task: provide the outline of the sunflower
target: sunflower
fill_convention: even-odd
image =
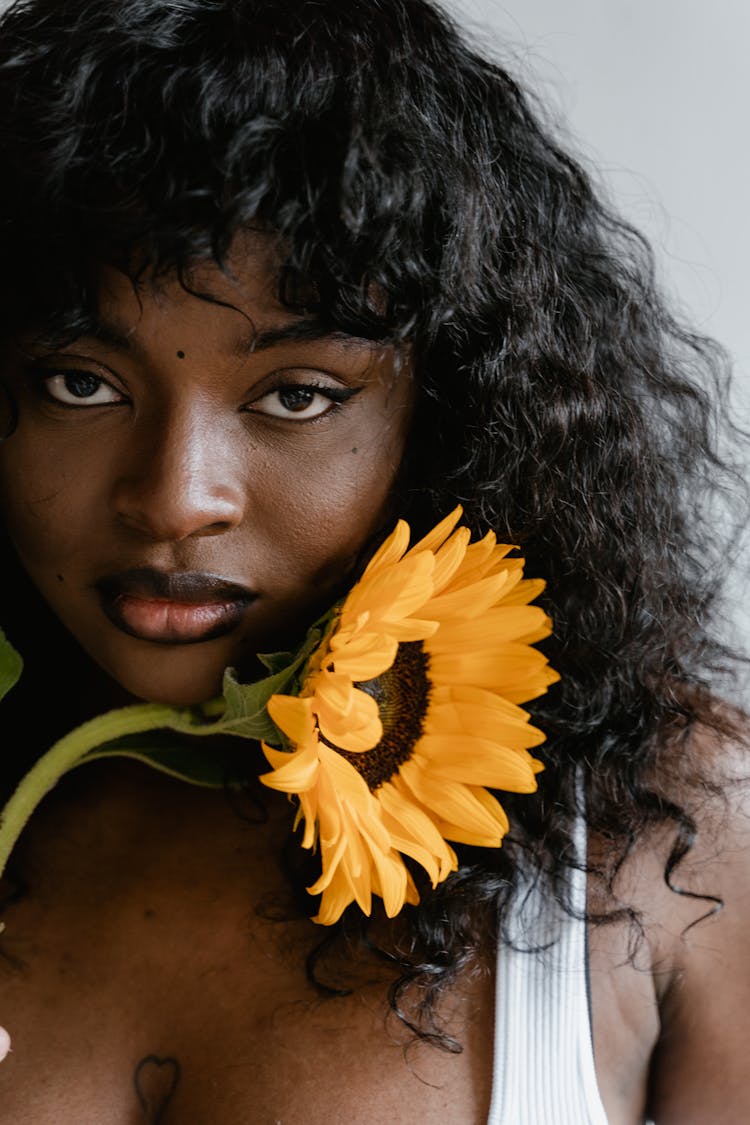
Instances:
[[[536,789],[536,775],[543,767],[528,751],[545,739],[519,704],[543,693],[559,677],[530,645],[550,634],[552,624],[541,608],[527,604],[544,589],[544,581],[523,579],[523,559],[506,557],[512,546],[498,545],[492,532],[473,544],[467,527],[456,527],[462,513],[460,506],[409,550],[410,529],[402,519],[374,556],[362,576],[332,616],[327,632],[307,663],[298,695],[272,695],[267,713],[292,746],[291,751],[262,744],[272,771],[261,776],[266,785],[297,798],[304,827],[303,847],[319,847],[323,873],[308,891],[322,896],[317,922],[331,924],[353,900],[369,915],[373,893],[382,897],[387,915],[394,916],[406,902],[417,903],[418,895],[404,856],[423,866],[434,887],[458,867],[451,841],[488,847],[498,847],[509,827],[506,813],[489,788],[529,794]]]

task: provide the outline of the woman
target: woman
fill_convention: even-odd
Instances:
[[[401,516],[417,539],[461,504],[466,526],[520,547],[555,632],[538,617],[516,637],[524,691],[539,731],[519,752],[527,775],[501,796],[511,826],[500,849],[467,823],[448,825],[456,848],[419,862],[419,832],[382,817],[411,860],[368,871],[366,894],[327,877],[326,807],[298,794],[312,857],[300,847],[280,770],[306,750],[312,703],[268,704],[280,742],[184,737],[183,776],[220,766],[223,788],[198,788],[110,757],[65,776],[31,819],[7,868],[2,1015],[15,1047],[0,1069],[0,1121],[455,1122],[738,1122],[750,1098],[744,1067],[750,973],[743,952],[747,879],[741,718],[717,699],[711,676],[731,660],[711,631],[722,553],[708,524],[709,504],[735,483],[713,437],[721,409],[721,358],[712,346],[677,325],[654,292],[646,249],[594,197],[584,173],[540,129],[510,77],[469,51],[444,16],[421,0],[269,3],[264,0],[28,0],[13,6],[0,23],[0,200],[4,254],[1,330],[7,423],[0,465],[9,572],[1,619],[26,668],[5,701],[8,729],[25,732],[3,761],[6,796],[46,749],[78,723],[135,700],[181,708],[179,722],[208,730],[213,697],[264,675],[255,653],[297,649],[307,629],[370,567],[409,558],[388,534]],[[440,664],[412,621],[386,685],[398,703],[397,742],[366,746],[377,775],[360,774],[375,801],[415,762]],[[384,702],[375,700],[328,741],[319,709],[317,752],[351,763],[372,708],[384,723]],[[434,815],[423,831],[450,821],[446,795],[467,791],[425,776]],[[471,792],[473,815],[502,816],[480,780]],[[465,597],[463,645],[482,622]],[[154,741],[118,745],[157,761]],[[447,741],[477,747],[472,729]]]

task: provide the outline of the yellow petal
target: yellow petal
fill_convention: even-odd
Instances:
[[[468,685],[447,683],[434,685],[432,689],[432,698],[436,704],[488,708],[498,717],[498,721],[515,720],[522,722],[527,722],[529,717],[525,710],[489,689]]]
[[[498,574],[484,578],[468,586],[438,595],[430,600],[427,607],[431,618],[440,621],[475,619],[483,614],[500,600],[503,589],[509,582],[509,572],[503,571]]]
[[[301,793],[311,788],[317,780],[318,764],[318,755],[316,743],[314,742],[290,754],[275,752],[263,745],[264,752],[274,767],[273,772],[261,774],[259,780],[268,787],[287,793]]]
[[[523,605],[487,609],[479,620],[445,623],[425,646],[429,652],[494,651],[499,645],[512,641],[525,644],[531,643],[527,638],[533,634],[534,641],[544,639],[551,631],[551,621],[540,607]]]
[[[498,829],[497,817],[493,815],[484,802],[478,800],[471,788],[460,783],[441,778],[434,778],[417,766],[411,759],[401,766],[401,776],[423,806],[433,811],[440,818],[486,835],[490,835]]]
[[[485,577],[489,569],[493,567],[495,560],[496,537],[494,533],[490,531],[479,541],[469,544],[466,550],[460,569],[455,580],[455,585],[459,588]],[[446,585],[446,589],[439,592],[449,592],[453,586],[453,582],[449,581]]]
[[[375,844],[363,825],[362,830],[363,836],[369,846],[371,858],[370,885],[382,897],[387,917],[394,917],[404,905],[407,889],[406,870],[402,860],[391,851],[385,852]]]
[[[367,633],[354,638],[347,644],[331,652],[332,660],[336,673],[343,675],[350,681],[365,681],[376,678],[391,667],[396,658],[399,639],[391,634],[375,633]]]
[[[319,748],[319,754],[325,775],[325,783],[333,786],[335,792],[356,806],[366,809],[374,799],[361,775],[349,762],[333,749],[322,744]]]
[[[457,857],[438,831],[433,820],[415,804],[407,790],[405,797],[399,789],[398,778],[379,787],[378,798],[382,808],[384,824],[391,836],[395,848],[416,861],[424,868],[434,886],[457,867]]]
[[[481,738],[464,737],[460,740],[441,735],[428,736],[420,740],[418,751],[412,756],[434,777],[442,777],[467,784],[507,790],[513,792],[529,793],[535,791],[537,786],[534,770],[531,765],[531,756],[524,750],[514,750],[490,740]]]
[[[509,579],[515,583],[522,574],[523,559],[505,559],[509,551],[516,549],[511,545],[499,545],[493,532],[489,532],[482,540],[468,546],[464,560],[452,579],[441,592],[447,594],[456,591],[501,571],[507,571]]]
[[[402,621],[388,620],[386,624],[389,636],[400,643],[423,640],[434,635],[439,628],[439,622],[431,620],[426,620],[410,616]]]
[[[480,699],[437,701],[431,704],[423,725],[425,734],[441,734],[460,738],[466,736],[486,738],[514,749],[528,749],[544,741],[545,734],[530,724],[528,713],[505,700],[485,690],[465,687],[464,691],[477,693]]]
[[[436,553],[436,561],[433,577],[434,593],[438,593],[448,584],[463,562],[469,543],[470,534],[469,529],[463,527],[455,531],[446,542]]]
[[[329,885],[323,890],[319,913],[312,920],[323,925],[331,925],[337,922],[343,912],[354,899],[353,891],[344,869],[338,868]],[[313,887],[307,887],[310,894],[321,893]]]
[[[351,843],[341,829],[341,816],[337,804],[329,791],[320,805],[319,839],[322,871],[318,879],[307,889],[312,894],[319,894],[332,883],[338,872],[345,854]]]
[[[317,837],[317,796],[315,788],[299,794],[299,804],[298,816],[295,827],[300,819],[304,819],[304,831],[301,846],[310,850],[315,844]]]
[[[312,703],[310,699],[284,695],[271,695],[267,705],[267,710],[272,720],[289,738],[293,742],[297,744],[303,743],[309,739],[314,728],[312,713]]]
[[[355,690],[350,677],[343,672],[326,668],[317,675],[313,684],[314,694],[311,701],[312,710],[318,715],[324,707],[330,710],[343,719],[347,718],[351,713],[355,705],[353,694]]]
[[[492,827],[486,831],[484,826],[475,825],[457,824],[446,821],[439,822],[439,829],[448,839],[477,846],[488,847],[499,847],[509,828],[507,815],[498,800],[483,788],[472,788],[471,791],[478,804],[482,806],[487,814],[487,821]]]
[[[512,590],[507,593],[503,599],[503,605],[524,604],[536,599],[543,592],[546,587],[546,582],[542,579],[524,579],[516,582]]]
[[[381,570],[389,568],[402,557],[408,546],[410,535],[409,525],[403,520],[399,520],[394,530],[373,555],[364,572],[362,582]]]
[[[546,659],[543,655],[530,647],[509,642],[499,647],[497,652],[489,654],[480,653],[438,654],[430,654],[430,666],[433,676],[447,682],[484,687],[499,692],[515,703],[514,692],[545,679]]]
[[[383,728],[377,703],[374,698],[364,691],[354,688],[351,693],[352,703],[347,714],[343,715],[322,696],[317,701],[317,712],[319,728],[325,739],[336,747],[353,752],[362,752],[372,749],[382,740]]]
[[[450,534],[463,513],[462,505],[457,505],[450,514],[441,521],[426,535],[412,547],[410,553],[428,551],[433,552],[437,550]]]
[[[524,703],[545,693],[551,684],[557,682],[560,678],[559,674],[548,665],[539,669],[538,674],[518,684],[518,686],[509,686],[505,692],[508,699],[517,703]]]
[[[495,828],[491,833],[484,834],[481,832],[469,829],[461,825],[455,825],[446,821],[438,821],[439,829],[445,838],[457,843],[486,848],[496,848],[501,845],[504,834],[499,828]]]
[[[360,582],[347,597],[341,612],[342,622],[346,625],[352,617],[358,616],[365,608],[372,614],[368,626],[377,629],[377,622],[400,619],[414,612],[428,601],[432,593],[432,575],[435,563],[434,556],[426,552],[412,557],[407,557],[388,570],[374,574],[367,583]]]

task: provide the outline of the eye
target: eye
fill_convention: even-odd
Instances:
[[[105,405],[122,402],[124,397],[109,383],[103,378],[85,370],[69,370],[41,376],[41,381],[48,395],[56,401],[68,406],[85,407]]]
[[[359,388],[349,388],[310,384],[291,384],[276,388],[255,401],[247,408],[251,411],[276,417],[304,421],[314,419],[322,416],[336,406],[341,404],[358,392]]]

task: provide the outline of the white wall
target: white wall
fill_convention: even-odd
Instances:
[[[715,337],[728,349],[735,362],[734,412],[739,422],[750,427],[750,173],[750,3],[739,0],[441,0],[474,39],[553,106],[554,115],[589,168],[594,167],[618,210],[645,233],[654,247],[662,285],[698,330]],[[750,564],[743,558],[727,597],[727,632],[750,652]]]
[[[643,230],[655,246],[664,279],[698,327],[721,340],[734,355],[740,380],[750,384],[750,318],[748,311],[750,256],[750,65],[750,4],[741,0],[444,0],[445,8],[553,105],[558,116],[567,122],[578,153],[600,170],[621,212]]]

